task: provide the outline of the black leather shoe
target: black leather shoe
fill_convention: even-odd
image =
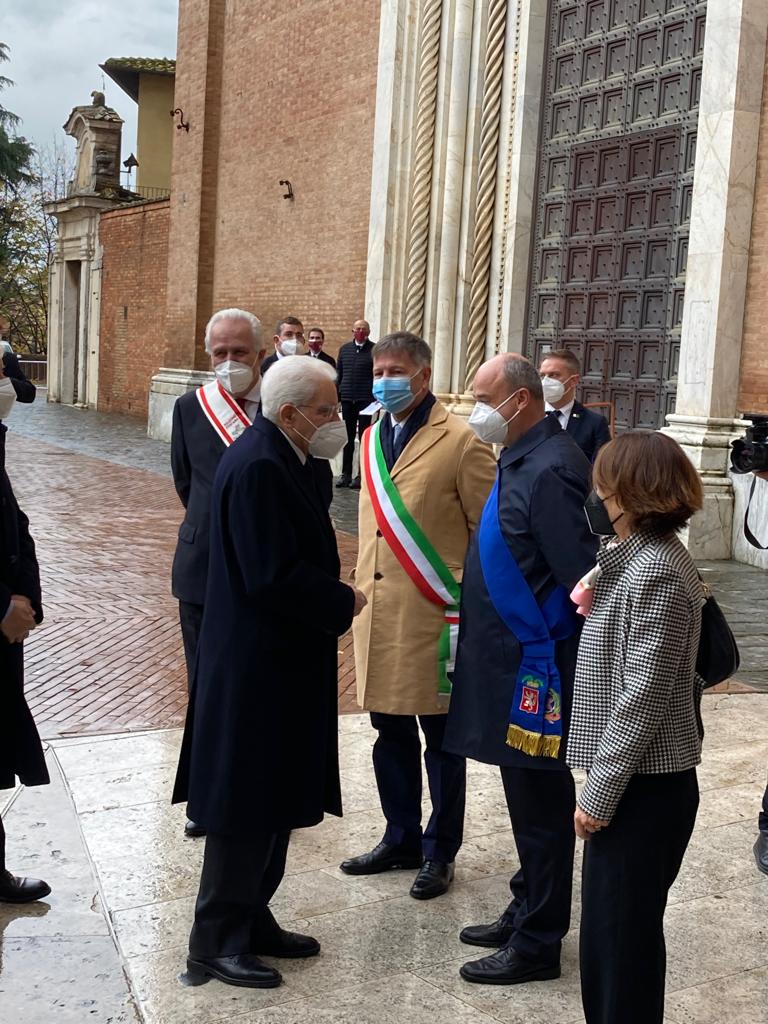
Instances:
[[[559,964],[552,965],[523,959],[514,949],[507,947],[487,957],[464,964],[460,969],[460,975],[469,982],[484,984],[509,985],[537,981],[552,980],[560,977],[561,971]]]
[[[401,847],[391,845],[381,842],[370,852],[343,862],[339,867],[343,872],[350,875],[369,875],[395,869],[407,869],[420,868],[422,864],[422,856],[420,852],[405,850]]]
[[[351,480],[351,476],[348,474],[341,474],[337,480],[335,484],[336,488],[346,488],[350,486]]]
[[[465,927],[460,933],[459,940],[468,945],[498,949],[505,946],[514,933],[514,926],[502,916],[492,924]]]
[[[184,829],[185,836],[193,838],[202,837],[206,836],[206,828],[191,820],[187,820]]]
[[[349,485],[350,489],[361,490],[361,477],[358,475],[353,479]]]
[[[753,849],[758,869],[763,873],[768,875],[768,831],[761,830],[755,843]]]
[[[32,902],[42,899],[50,894],[51,890],[50,886],[42,880],[31,878],[16,877],[6,870],[0,873],[0,902],[15,903],[20,904]]]
[[[240,987],[257,988],[273,988],[281,985],[282,977],[279,971],[264,964],[254,955],[248,953],[230,956],[211,958],[198,958],[188,957],[187,962],[188,981],[193,985],[205,984],[211,978],[215,978],[227,984]]]
[[[447,892],[454,877],[454,863],[447,863],[434,860],[426,860],[422,866],[410,890],[410,895],[415,898],[424,900],[434,898]]]
[[[254,953],[260,956],[266,956],[278,958],[305,958],[315,956],[320,952],[320,944],[315,938],[297,933],[289,932],[283,929],[278,929],[278,931],[269,937],[261,939],[257,938],[254,942]]]

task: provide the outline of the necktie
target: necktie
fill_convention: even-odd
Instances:
[[[396,460],[402,449],[401,441],[403,429],[403,425],[400,423],[395,423],[393,433],[393,450]]]
[[[547,412],[547,415],[559,421],[560,423],[562,414],[562,410],[558,409],[552,409]]]

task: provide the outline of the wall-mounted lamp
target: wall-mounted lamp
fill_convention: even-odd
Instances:
[[[179,117],[179,122],[176,126],[177,130],[183,129],[187,132],[189,132],[190,126],[189,121],[185,122],[182,108],[176,108],[170,112],[170,116],[175,117],[178,113]]]
[[[281,186],[285,186],[287,188],[287,192],[282,196],[283,199],[287,199],[294,200],[294,195],[292,185],[290,181],[286,179],[282,179],[278,182]]]

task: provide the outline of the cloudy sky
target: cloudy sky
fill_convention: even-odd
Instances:
[[[91,103],[91,90],[104,89],[107,103],[126,121],[123,131],[123,159],[135,148],[136,124],[136,105],[112,80],[104,76],[98,65],[111,56],[176,57],[177,0],[69,0],[1,0],[0,40],[10,46],[10,62],[0,67],[0,73],[13,80],[16,85],[0,93],[0,103],[23,119],[20,132],[37,146],[47,147],[55,136],[59,141],[67,139],[61,127],[74,106]]]

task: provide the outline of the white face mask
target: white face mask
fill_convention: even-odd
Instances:
[[[308,444],[309,454],[315,457],[326,459],[334,459],[347,443],[347,433],[346,424],[341,420],[337,419],[323,424],[317,428],[310,440],[297,430],[300,435]],[[299,409],[300,414],[307,422],[312,423]]]
[[[560,401],[567,392],[566,384],[573,378],[571,377],[567,378],[565,382],[556,379],[545,375],[541,380],[544,400],[550,404]]]
[[[0,378],[0,420],[5,420],[10,413],[16,401],[16,393],[10,378]]]
[[[217,378],[225,389],[231,394],[236,395],[245,393],[253,383],[254,377],[254,367],[235,361],[227,360],[216,365],[214,369]]]
[[[280,341],[279,345],[282,356],[290,356],[300,354],[303,349],[302,343],[297,338],[291,338]]]
[[[309,442],[309,453],[317,458],[332,459],[336,457],[347,443],[347,431],[345,423],[339,419],[322,425],[318,428]]]
[[[498,410],[519,392],[515,391],[497,407],[493,408],[484,403],[476,403],[468,422],[480,440],[490,444],[505,444],[509,424],[514,420],[521,410],[519,408],[507,421]]]

